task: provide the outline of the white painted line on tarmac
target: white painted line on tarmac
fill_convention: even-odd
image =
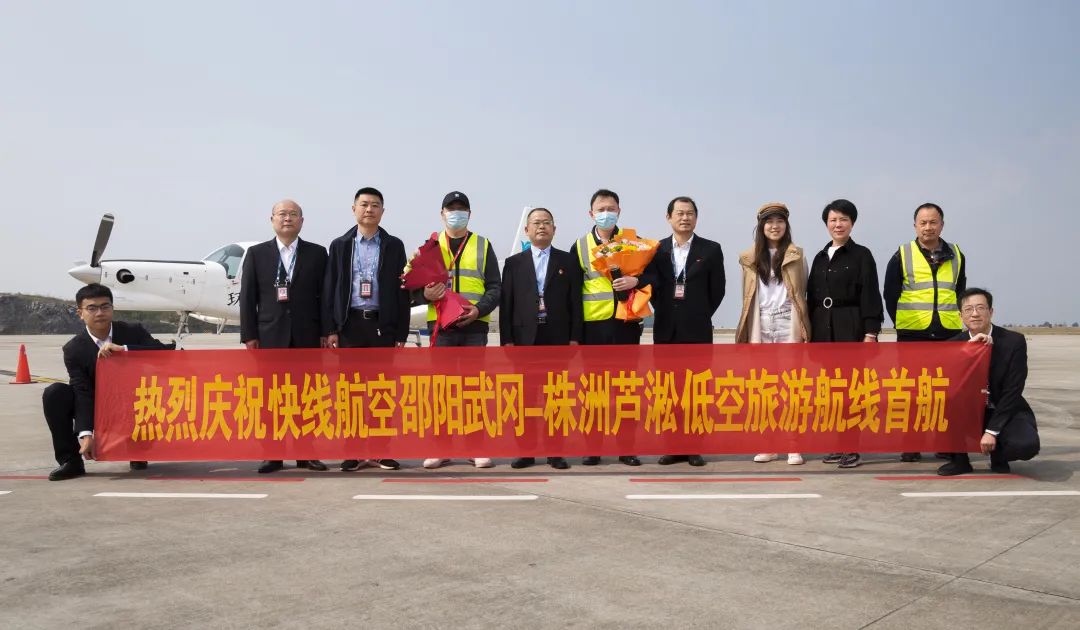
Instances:
[[[103,492],[92,495],[96,497],[142,498],[176,498],[180,499],[187,498],[210,499],[259,499],[266,498],[269,494],[237,494],[215,493],[151,493],[129,492]]]
[[[207,472],[213,473],[222,472],[228,472],[237,471],[240,469],[239,468],[232,468],[222,468],[212,469]]]
[[[538,499],[538,495],[429,495],[407,494],[400,495],[390,494],[361,494],[353,496],[353,500],[369,500],[376,501],[380,500],[401,501],[529,501]]]
[[[0,495],[4,495],[9,494],[13,491],[0,491]]]
[[[1080,496],[1080,491],[976,491],[962,492],[959,491],[955,492],[911,492],[901,493],[903,497],[920,498],[963,497],[994,497],[1017,496]]]
[[[741,493],[739,494],[637,494],[626,495],[626,499],[633,500],[729,500],[752,499],[813,499],[822,498],[821,494],[807,493]]]

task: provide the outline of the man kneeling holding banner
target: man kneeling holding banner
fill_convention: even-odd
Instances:
[[[1032,409],[1022,396],[1027,374],[1027,355],[1026,340],[1023,335],[992,324],[993,308],[993,297],[988,291],[972,287],[960,295],[961,317],[967,330],[952,339],[992,345],[990,364],[988,395],[984,417],[984,432],[980,442],[981,452],[990,456],[990,469],[996,473],[1010,473],[1010,460],[1029,460],[1038,454],[1040,446],[1036,422]],[[950,461],[938,469],[938,475],[950,476],[973,472],[968,453],[953,453]]]

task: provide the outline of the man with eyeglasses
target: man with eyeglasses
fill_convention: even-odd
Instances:
[[[69,375],[69,383],[53,383],[44,390],[42,398],[44,415],[52,437],[55,459],[60,466],[49,473],[48,480],[53,481],[71,479],[85,474],[84,458],[89,461],[95,458],[94,415],[96,362],[119,352],[149,349],[173,349],[176,344],[165,344],[155,339],[139,324],[131,324],[113,320],[113,297],[110,288],[94,282],[79,289],[75,298],[78,316],[86,326],[63,346],[64,363]],[[147,462],[129,462],[130,469],[134,471],[147,469]]]
[[[500,343],[504,346],[532,346],[579,345],[582,335],[582,278],[575,259],[567,252],[553,247],[552,242],[556,229],[552,213],[547,208],[533,208],[526,217],[525,233],[529,240],[529,248],[507,258],[503,269],[501,297],[499,312]],[[519,457],[511,461],[511,467],[517,469],[532,466],[535,462],[534,457]],[[563,457],[547,457],[548,464],[555,469],[566,469],[570,466]]]
[[[1038,453],[1040,446],[1035,416],[1030,406],[1023,397],[1027,373],[1027,359],[1026,338],[1021,334],[992,324],[993,310],[993,295],[984,289],[972,288],[964,291],[960,298],[960,311],[966,330],[955,336],[952,340],[991,344],[991,353],[987,400],[983,420],[983,432],[980,442],[980,452],[990,456],[990,470],[996,473],[1005,474],[1010,472],[1009,460],[1029,460]],[[936,473],[943,476],[951,476],[974,472],[968,453],[951,453],[949,462],[940,467]]]
[[[370,186],[357,190],[352,208],[355,224],[343,235],[331,242],[323,289],[324,324],[327,348],[387,348],[404,346],[409,332],[409,293],[401,287],[399,277],[407,262],[403,241],[385,231],[380,224],[385,211],[384,198],[380,191]],[[384,470],[397,470],[400,464],[392,458],[366,460],[349,459],[342,462],[341,471],[352,472],[366,466],[376,466]]]
[[[944,212],[938,204],[928,202],[919,206],[914,213],[915,239],[900,246],[887,265],[883,293],[886,309],[894,322],[898,342],[919,341],[948,341],[963,329],[956,297],[965,290],[967,262],[958,245],[946,242],[941,236],[944,226]],[[914,462],[921,459],[921,453],[907,452],[901,455],[901,461]]]
[[[248,349],[319,348],[325,345],[322,321],[322,290],[328,255],[324,247],[298,238],[304,220],[302,209],[295,201],[285,199],[272,206],[270,220],[276,238],[252,246],[248,250],[242,267],[240,296],[241,340]],[[265,460],[258,469],[258,473],[271,473],[283,469],[283,462],[279,460]],[[297,467],[324,472],[327,468],[320,460],[296,460]]]

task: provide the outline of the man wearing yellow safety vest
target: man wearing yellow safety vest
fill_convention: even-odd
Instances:
[[[946,242],[941,236],[944,225],[944,214],[941,207],[933,203],[924,203],[917,208],[914,214],[915,239],[900,246],[887,265],[883,293],[886,308],[895,325],[898,341],[948,341],[963,329],[957,296],[966,289],[966,258],[957,245]],[[921,459],[921,453],[907,452],[901,455],[901,461],[914,462]]]
[[[468,196],[455,190],[444,197],[441,213],[446,229],[438,236],[440,248],[451,277],[447,283],[431,283],[423,289],[424,299],[429,303],[427,318],[428,330],[435,328],[436,311],[432,303],[441,299],[448,288],[467,298],[470,305],[464,315],[451,327],[438,333],[435,346],[487,346],[490,315],[500,302],[501,279],[498,261],[490,242],[485,238],[468,230],[471,208]],[[424,468],[438,468],[450,461],[443,459],[425,459]],[[492,461],[487,458],[477,458],[472,461],[477,468],[492,467]]]
[[[594,270],[591,264],[593,248],[612,239],[620,231],[616,223],[621,212],[619,196],[611,190],[600,189],[591,196],[589,215],[595,225],[591,231],[577,240],[570,250],[570,254],[578,261],[583,274],[583,306],[584,318],[582,344],[587,345],[639,344],[643,328],[642,319],[628,320],[618,318],[621,313],[625,315],[625,308],[621,308],[616,298],[616,292],[625,292],[646,287],[652,283],[652,272],[643,273],[640,277],[624,276],[612,281],[601,273]],[[619,456],[620,462],[630,466],[638,466],[642,463],[635,455]],[[583,465],[596,465],[600,463],[600,456],[590,456],[583,459]]]

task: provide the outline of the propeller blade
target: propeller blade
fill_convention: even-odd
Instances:
[[[108,242],[114,223],[114,216],[108,213],[103,215],[99,227],[91,257],[90,266],[94,268],[99,267],[101,259]]]

